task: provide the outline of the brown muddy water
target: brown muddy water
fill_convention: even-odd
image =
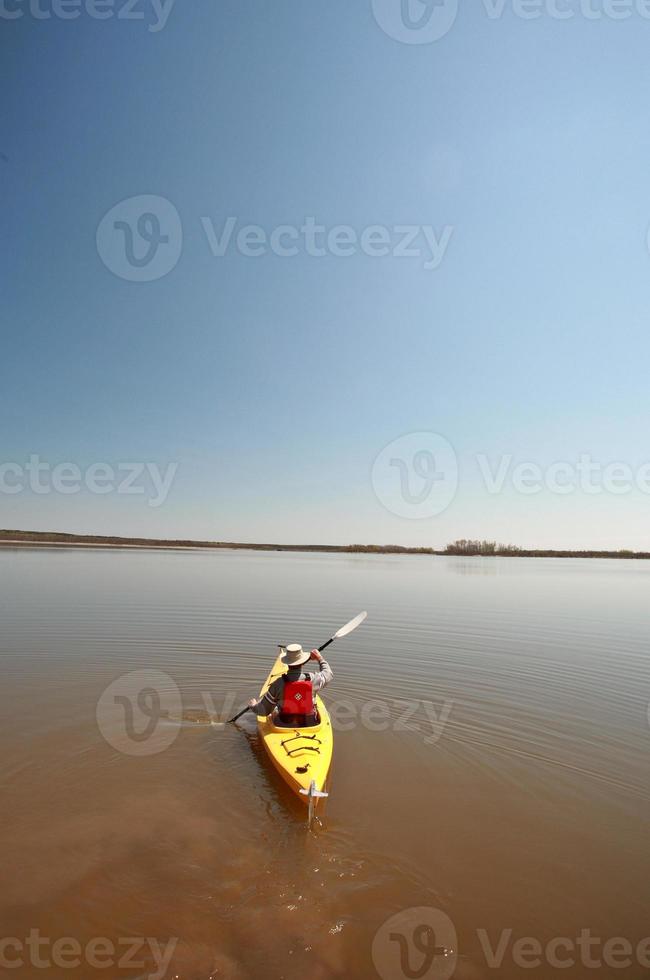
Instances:
[[[22,549],[0,550],[0,781],[0,975],[57,978],[305,978],[515,978],[650,977],[649,833],[650,563],[626,561],[434,558],[227,552]],[[325,695],[335,726],[334,764],[322,824],[307,832],[304,811],[267,763],[250,717],[239,728],[217,724],[258,691],[281,641],[318,645],[362,608],[370,613],[365,625],[327,651],[336,677]]]

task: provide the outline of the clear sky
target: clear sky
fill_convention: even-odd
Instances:
[[[1,0],[2,90],[0,137],[2,189],[2,343],[0,365],[3,483],[0,526],[104,533],[293,542],[443,544],[459,536],[489,537],[529,546],[649,548],[650,480],[636,486],[650,457],[649,414],[650,21],[636,9],[597,0],[541,4],[536,19],[525,19],[513,4],[464,3],[444,37],[430,41],[425,32],[454,9],[396,0],[314,3],[219,0],[178,0],[162,14],[147,0],[128,10],[123,0],[102,6],[58,7],[55,0]],[[178,469],[162,504],[151,507],[152,494],[89,491],[89,466],[148,463]],[[444,436],[456,455],[459,488],[435,510],[442,481],[433,481],[433,505],[427,510],[428,437],[408,434],[431,432]],[[556,485],[572,486],[572,470],[584,456],[598,467],[620,462],[630,469],[596,491],[549,489],[549,465],[567,464]],[[79,493],[60,493],[44,474],[41,493],[21,470],[34,455],[49,466],[69,462],[83,474]],[[236,244],[246,224],[283,235],[278,246]],[[541,491],[527,494],[513,469],[524,462],[540,467]],[[484,462],[510,467],[498,492],[487,491]],[[404,226],[414,227],[416,256],[399,254]],[[213,254],[228,218],[237,219],[224,255]],[[312,243],[303,229],[309,218],[326,229]],[[405,476],[409,489],[396,504],[393,481]],[[406,436],[375,468],[384,446]]]

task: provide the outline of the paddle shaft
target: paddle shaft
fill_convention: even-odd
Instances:
[[[236,721],[247,712],[250,710],[250,706],[246,706],[246,707],[233,717],[234,718],[229,719],[228,723],[233,723]]]

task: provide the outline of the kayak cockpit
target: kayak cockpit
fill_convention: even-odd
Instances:
[[[284,717],[277,711],[271,715],[269,720],[274,728],[294,730],[312,728],[320,726],[321,720],[317,713],[315,718],[307,718],[295,716]]]

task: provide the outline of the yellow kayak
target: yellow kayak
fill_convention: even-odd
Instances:
[[[273,723],[272,717],[258,717],[258,730],[266,751],[274,766],[287,784],[312,811],[318,799],[326,795],[324,788],[330,767],[333,750],[333,734],[330,717],[321,698],[316,694],[313,699],[319,715],[319,724],[304,728],[280,727]],[[285,673],[287,669],[280,654],[260,693],[260,698],[264,695],[272,682]]]

